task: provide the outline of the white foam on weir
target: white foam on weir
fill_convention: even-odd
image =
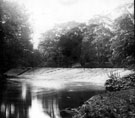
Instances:
[[[30,73],[24,74],[21,76],[27,79],[22,79],[23,81],[31,86],[36,87],[52,89],[56,89],[57,90],[62,89],[64,88],[66,84],[70,83],[81,82],[86,82],[91,83],[97,85],[104,86],[105,81],[108,79],[109,79],[109,77],[108,75],[112,73],[116,73],[117,74],[121,76],[119,77],[122,77],[126,75],[130,74],[133,72],[130,70],[126,70],[123,68],[104,68],[88,69],[78,68],[80,69],[74,68],[54,68],[50,69],[50,67],[47,71],[47,68],[41,68],[43,69],[38,69],[33,71],[33,74],[32,72]],[[39,72],[40,70],[40,74]]]
[[[43,88],[52,89],[57,89],[58,90],[63,88],[64,86],[64,82],[63,82],[59,80],[52,80],[54,81],[50,80],[31,80],[33,81],[29,80],[28,82],[30,85],[30,86]]]

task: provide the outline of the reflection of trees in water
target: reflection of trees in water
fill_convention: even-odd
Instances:
[[[37,96],[39,100],[40,99],[41,99],[43,108],[45,113],[46,115],[46,113],[52,118],[61,118],[60,115],[59,107],[58,102],[58,93],[53,93],[48,95],[42,94]]]
[[[2,100],[0,103],[0,108],[1,106],[0,112],[0,116],[1,114],[2,118],[28,118],[28,110],[31,104],[31,95],[30,90],[27,89],[26,94],[26,98],[24,99],[21,98],[21,88],[13,85],[8,85],[6,89],[3,91]]]
[[[18,83],[16,85],[12,83],[13,84],[6,84],[6,85],[5,89],[1,89],[0,92],[1,93],[0,100],[0,118],[31,118],[30,114],[29,116],[30,108],[34,106],[32,106],[32,101],[34,101],[34,97],[33,100],[31,97],[32,95],[30,90],[27,85],[26,85],[22,83],[20,87]],[[36,92],[36,97],[39,102],[41,106],[43,111],[41,112],[44,114],[49,114],[47,115],[51,118],[61,118],[60,115],[60,113],[58,105],[58,94],[56,93],[50,94],[52,93],[47,94],[47,95],[43,93],[39,95]],[[35,108],[40,110],[39,106],[36,106],[39,108]],[[33,111],[32,114],[34,114]],[[39,114],[38,114],[39,116],[41,115]],[[40,111],[39,113],[41,113]]]

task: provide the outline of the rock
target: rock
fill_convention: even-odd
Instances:
[[[135,116],[135,89],[132,89],[128,90],[123,90],[115,92],[110,92],[99,95],[97,95],[91,98],[87,101],[78,109],[78,113],[72,117],[75,118],[134,118]]]
[[[107,91],[116,91],[123,90],[131,88],[135,88],[135,73],[133,73],[131,74],[126,76],[118,79],[114,79],[112,78],[108,80],[105,82],[105,86]]]

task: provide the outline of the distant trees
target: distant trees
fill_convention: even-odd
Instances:
[[[135,52],[134,27],[134,23],[133,14],[129,12],[124,12],[122,15],[113,21],[107,17],[101,16],[99,16],[89,20],[90,21],[86,24],[84,23],[80,23],[70,22],[71,26],[67,24],[68,25],[64,24],[64,27],[58,26],[57,26],[53,29],[43,34],[42,38],[42,42],[40,43],[39,48],[42,52],[44,55],[46,59],[46,65],[48,65],[50,61],[52,64],[52,66],[69,67],[76,63],[80,63],[83,67],[127,67],[134,64],[135,62]]]
[[[30,26],[28,22],[28,15],[27,15],[25,10],[19,5],[13,2],[5,1],[6,0],[1,0],[0,3],[0,72],[3,72],[11,68],[21,66],[30,66],[34,65],[32,61],[33,49],[32,43],[30,42],[31,38],[31,31]]]
[[[80,61],[81,51],[81,45],[83,37],[82,34],[81,29],[78,28],[78,27],[74,27],[76,28],[73,28],[69,31],[60,37],[59,46],[61,49],[61,53],[63,56],[63,60],[62,60],[68,67],[68,65],[71,66],[72,64]]]
[[[31,41],[31,36],[32,30],[28,22],[28,15],[24,9],[16,3],[3,0],[0,1],[0,73],[5,71],[11,68],[21,66],[39,66],[37,65],[56,67],[73,67],[71,66],[79,62],[83,67],[127,67],[135,65],[135,50],[134,27],[134,15],[133,11],[134,7],[133,3],[129,4],[120,8],[123,13],[113,21],[107,17],[103,16],[97,16],[91,19],[90,19],[88,23],[84,23],[70,22],[57,25],[52,29],[42,34],[41,41],[39,46],[39,50],[34,50]]]
[[[108,62],[109,62],[109,58],[111,53],[110,50],[110,38],[112,37],[112,33],[106,22],[106,19],[108,22],[108,19],[103,17],[98,17],[94,19],[92,19],[90,20],[89,25],[87,25],[84,35],[82,46],[83,50],[84,48],[86,49],[82,51],[85,52],[81,54],[85,54],[85,61],[89,63],[89,67],[90,66],[94,65],[94,67],[99,67],[104,65],[105,67],[105,63]]]

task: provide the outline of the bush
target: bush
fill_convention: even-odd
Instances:
[[[131,88],[135,88],[135,73],[131,74],[121,78],[117,72],[117,74],[115,73],[110,73],[112,74],[108,75],[110,79],[105,82],[105,87],[107,91],[115,91],[127,89]]]

